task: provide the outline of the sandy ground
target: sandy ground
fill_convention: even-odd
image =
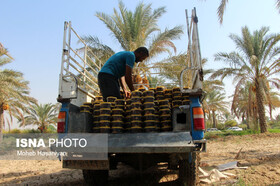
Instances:
[[[208,141],[208,147],[207,152],[201,154],[202,164],[202,168],[206,169],[210,166],[215,166],[226,163],[234,161],[238,161],[238,166],[243,167],[248,166],[248,169],[237,169],[226,171],[238,175],[238,183],[241,185],[280,185],[280,134],[258,134],[260,135],[236,136],[232,136],[224,138]],[[240,150],[239,157],[236,156]]]
[[[222,164],[234,161],[238,161],[239,166],[247,166],[247,169],[239,169],[227,170],[227,172],[237,175],[237,178],[232,180],[223,180],[213,185],[271,185],[280,185],[280,134],[259,134],[261,135],[239,136],[233,136],[207,141],[207,152],[201,154],[201,166],[204,170],[208,170]],[[85,185],[82,176],[82,172],[79,170],[70,170],[61,168],[61,162],[52,160],[17,160],[13,161],[9,160],[0,160],[0,185]],[[177,176],[175,171],[170,171],[164,168],[147,172],[143,175],[129,167],[123,165],[119,165],[119,170],[110,171],[110,177],[109,181],[110,185],[167,185],[177,185],[175,180]],[[236,156],[240,150],[239,156],[237,159]]]

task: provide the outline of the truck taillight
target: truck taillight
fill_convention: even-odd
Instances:
[[[203,111],[201,107],[196,107],[194,108],[193,109],[193,118],[194,126],[194,130],[203,130],[205,129],[204,120],[204,115]]]
[[[64,133],[65,131],[65,124],[66,116],[66,112],[60,112],[58,116],[57,131],[57,133]]]

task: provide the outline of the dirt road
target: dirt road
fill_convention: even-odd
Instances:
[[[262,135],[238,136],[232,136],[208,141],[207,146],[207,152],[201,154],[201,163],[203,169],[207,170],[218,165],[234,161],[238,161],[240,166],[248,166],[248,169],[236,169],[226,171],[237,175],[237,179],[231,181],[225,181],[219,182],[228,185],[235,183],[238,185],[280,185],[280,134],[260,134]],[[18,160],[16,161],[0,160],[0,185],[81,185],[85,185],[83,181],[81,170],[66,170],[61,168],[61,164],[59,161],[47,160]],[[150,170],[143,175],[129,167],[123,165],[119,165],[120,170],[110,172],[110,185],[175,185],[177,176],[175,171],[169,171],[163,167],[163,168],[156,171]],[[239,157],[236,159],[237,153]]]

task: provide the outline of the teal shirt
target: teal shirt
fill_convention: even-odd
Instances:
[[[127,51],[121,51],[123,52],[119,52],[110,57],[103,66],[100,71],[101,72],[110,74],[118,78],[120,78],[125,75],[126,69],[126,65],[127,65],[132,68],[133,68],[135,61],[135,56],[133,52]]]

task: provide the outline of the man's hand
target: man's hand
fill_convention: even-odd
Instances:
[[[124,76],[120,78],[121,86],[123,90],[125,98],[130,98],[130,94],[131,95],[129,91],[127,90],[126,85],[125,76]]]
[[[130,91],[134,91],[133,83],[132,78],[132,68],[127,65],[126,64],[126,68],[125,81],[128,86],[130,90]]]
[[[130,94],[131,95],[129,91],[125,90],[124,91],[125,97],[126,99],[130,98]]]

